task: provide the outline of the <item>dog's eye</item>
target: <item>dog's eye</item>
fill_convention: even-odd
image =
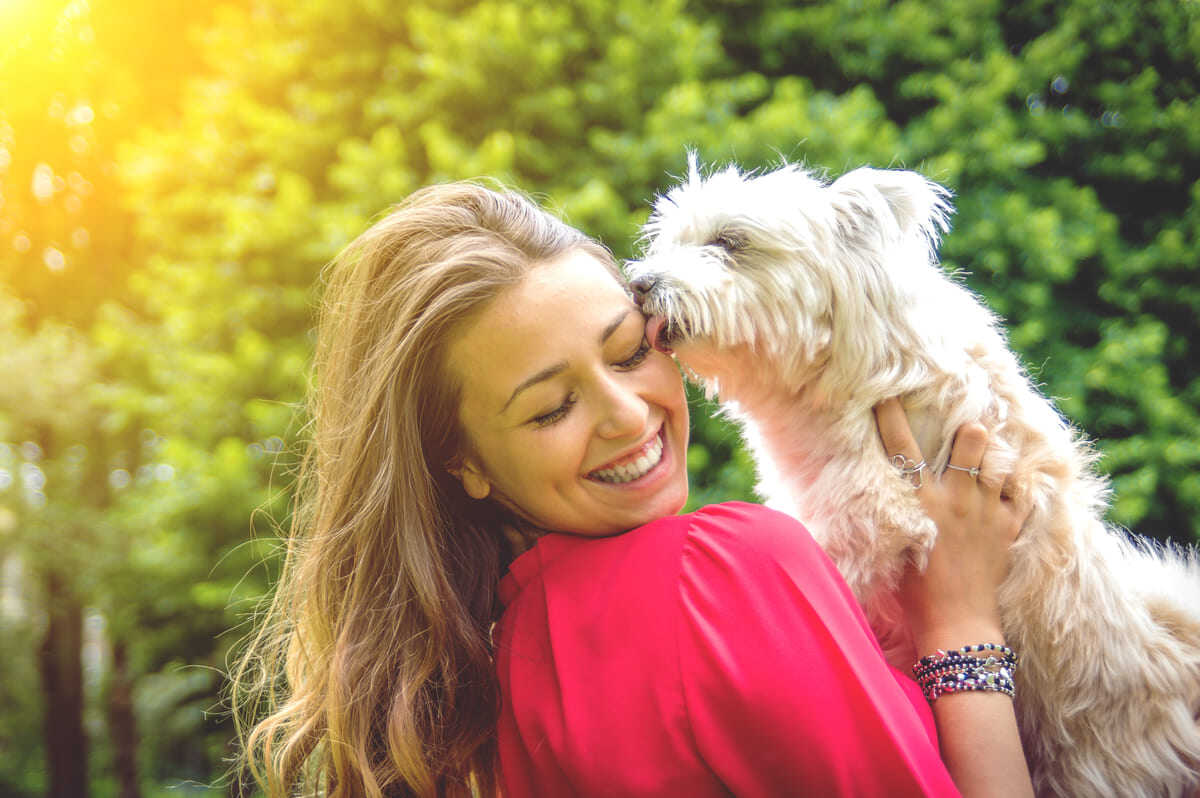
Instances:
[[[727,252],[731,253],[739,251],[745,248],[746,242],[744,238],[735,232],[726,230],[719,233],[710,240],[709,245],[719,247]]]

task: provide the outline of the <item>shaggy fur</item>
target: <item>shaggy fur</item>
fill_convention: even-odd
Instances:
[[[1000,592],[1005,638],[1022,656],[1016,675],[1018,719],[1038,794],[1044,796],[1178,796],[1196,785],[1200,751],[1200,567],[1195,554],[1159,549],[1103,524],[1107,485],[1094,469],[1096,455],[1030,382],[1007,344],[995,317],[962,285],[947,277],[936,262],[935,247],[951,211],[946,190],[912,172],[858,169],[829,184],[795,165],[753,177],[730,168],[702,178],[693,159],[688,180],[658,200],[646,229],[648,245],[644,260],[630,264],[630,276],[647,312],[665,316],[665,333],[682,363],[741,425],[758,466],[760,492],[769,504],[802,519],[836,563],[864,606],[891,659],[904,667],[914,660],[893,593],[907,561],[922,567],[936,531],[921,509],[914,491],[887,461],[878,440],[871,407],[887,397],[901,394],[915,435],[934,473],[946,466],[954,430],[973,419],[983,422],[992,436],[979,479],[1004,482],[1006,493],[1032,502],[1033,511],[1013,549],[1011,571]]]

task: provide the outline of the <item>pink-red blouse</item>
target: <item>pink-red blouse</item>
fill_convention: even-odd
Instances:
[[[656,521],[617,536],[598,539],[550,533],[514,561],[499,587],[505,610],[497,630],[497,663],[502,702],[498,733],[503,793],[511,798],[569,796],[675,796],[695,798],[710,796],[958,796],[939,755],[931,712],[914,681],[887,664],[855,600],[829,559],[796,520],[754,504],[728,503]]]

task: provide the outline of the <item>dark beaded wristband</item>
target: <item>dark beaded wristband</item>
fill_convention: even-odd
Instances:
[[[1003,679],[993,674],[989,674],[988,677],[976,679],[972,678],[936,683],[922,689],[928,701],[932,701],[944,694],[972,691],[989,691],[1003,693],[1011,698],[1015,697],[1015,686],[1011,679]]]
[[[1017,657],[1016,653],[1010,648],[1002,644],[986,643],[985,644],[969,645],[949,651],[938,649],[934,653],[920,658],[914,667],[914,669],[920,666],[935,664],[949,657],[962,656],[969,656],[973,653],[994,652],[1005,658],[1011,658],[1015,664]]]
[[[981,658],[950,655],[943,659],[927,664],[913,666],[913,673],[918,679],[927,674],[939,671],[976,668],[985,668],[992,669],[1002,667],[1012,670],[1016,668],[1016,659],[1008,657],[993,657]]]
[[[933,701],[943,694],[968,691],[992,691],[1004,693],[1010,697],[1015,697],[1015,684],[1012,678],[1019,658],[1012,649],[1000,644],[986,643],[948,651],[939,650],[922,658],[911,668],[927,700]],[[977,653],[987,655],[982,657],[972,655]]]

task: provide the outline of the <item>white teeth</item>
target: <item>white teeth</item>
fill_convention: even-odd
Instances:
[[[660,434],[654,438],[650,444],[638,458],[632,462],[605,469],[597,470],[589,474],[590,477],[611,483],[624,483],[639,479],[660,462],[663,449],[662,439]]]

